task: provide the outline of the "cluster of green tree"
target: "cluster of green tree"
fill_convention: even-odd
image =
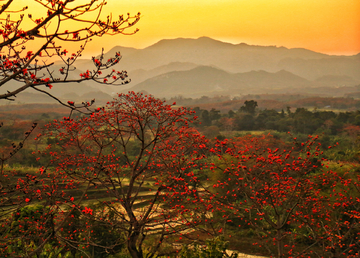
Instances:
[[[330,110],[342,110],[344,111],[360,109],[360,100],[348,97],[323,97],[302,95],[282,94],[264,94],[260,95],[249,95],[237,97],[223,96],[219,96],[211,97],[203,96],[200,98],[187,98],[179,96],[171,98],[169,102],[175,101],[178,105],[192,107],[198,107],[209,110],[214,106],[223,113],[237,109],[246,100],[253,99],[251,100],[256,100],[260,109],[273,109],[279,111],[285,109],[289,106],[293,108],[299,108],[303,107],[311,109],[315,108]]]
[[[288,141],[292,141],[289,132],[305,142],[307,135],[319,135],[319,141],[322,145],[324,149],[331,145],[338,143],[340,145],[335,149],[327,150],[326,155],[329,159],[356,162],[359,160],[360,112],[356,111],[337,112],[316,110],[310,111],[305,108],[298,108],[293,111],[289,108],[280,112],[268,109],[260,110],[257,106],[257,101],[251,100],[246,102],[235,112],[231,110],[225,115],[213,108],[209,111],[198,108],[194,109],[199,117],[199,123],[195,125],[204,135],[210,138],[216,137],[221,139],[248,134],[270,133],[276,137]]]
[[[318,134],[324,132],[330,135],[337,135],[346,132],[345,127],[349,125],[360,126],[360,111],[355,111],[339,112],[315,110],[311,111],[305,108],[297,108],[293,112],[290,107],[280,112],[272,109],[257,110],[257,101],[251,100],[246,102],[235,112],[231,109],[227,114],[223,114],[218,110],[213,107],[210,111],[201,109],[198,107],[194,108],[198,116],[201,123],[198,127],[211,126],[216,126],[223,131],[241,131],[264,130],[273,130],[281,132],[288,132],[308,134]]]

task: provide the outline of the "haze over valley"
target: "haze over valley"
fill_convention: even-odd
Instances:
[[[196,98],[203,96],[211,96],[227,95],[231,97],[237,97],[252,94],[297,94],[326,97],[349,97],[359,95],[360,89],[360,53],[352,56],[336,56],[319,53],[305,49],[297,48],[289,49],[284,47],[248,45],[244,43],[238,44],[232,44],[223,42],[206,37],[195,39],[182,38],[167,40],[163,40],[143,49],[139,49],[117,46],[105,53],[105,61],[119,51],[123,58],[115,68],[115,70],[127,70],[131,83],[125,85],[115,86],[100,84],[90,81],[78,84],[55,84],[51,92],[62,98],[81,100],[92,98],[108,100],[112,94],[130,90],[148,93],[161,98],[169,98],[177,96]],[[50,99],[35,93],[28,91],[18,96],[17,101],[25,103],[32,102],[46,102]],[[71,75],[75,77],[87,69],[91,71],[94,66],[91,59],[84,59],[78,61],[76,69]],[[55,77],[61,67],[61,63],[56,63],[52,67]]]

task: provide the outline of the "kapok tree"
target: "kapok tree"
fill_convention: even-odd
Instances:
[[[348,171],[338,177],[338,181],[335,189],[330,189],[330,193],[332,196],[332,207],[331,219],[335,224],[332,231],[328,230],[329,233],[326,235],[327,243],[327,248],[330,252],[332,257],[359,257],[360,253],[360,177],[357,172]]]
[[[317,255],[323,257],[351,257],[350,249],[337,243],[342,237],[342,231],[349,222],[344,220],[344,208],[359,204],[353,200],[345,197],[344,191],[346,182],[336,173],[330,170],[321,172],[321,152],[315,137],[309,136],[309,140],[303,144],[295,141],[293,146],[288,146],[267,136],[259,137],[247,136],[232,140],[218,141],[216,148],[211,149],[219,158],[211,166],[217,180],[209,191],[214,193],[217,206],[222,211],[227,222],[245,228],[250,228],[258,235],[254,244],[268,248],[269,254],[278,257],[309,257]],[[343,250],[348,250],[344,255]],[[356,246],[353,241],[352,247]]]
[[[128,94],[120,94],[104,108],[87,117],[76,120],[68,119],[61,121],[55,121],[47,126],[47,136],[53,137],[56,142],[55,146],[50,146],[47,154],[51,155],[54,172],[67,189],[73,188],[75,182],[78,194],[63,190],[65,203],[72,204],[68,208],[69,213],[72,209],[79,209],[91,219],[110,225],[113,229],[126,234],[126,245],[131,257],[153,257],[167,237],[176,234],[181,235],[200,223],[202,216],[200,214],[205,203],[195,186],[198,179],[196,173],[201,170],[200,162],[204,155],[202,151],[206,146],[206,140],[196,130],[188,127],[194,120],[192,111],[182,108],[175,109],[152,96],[144,96],[140,93],[129,92]],[[151,241],[146,254],[142,251],[147,238]],[[88,236],[84,242],[88,245],[92,244],[91,233],[82,235]],[[89,206],[89,202],[97,205],[97,212],[93,211]],[[83,244],[67,239],[73,246]],[[66,240],[59,231],[59,236]],[[81,196],[87,196],[83,200]]]
[[[115,21],[110,13],[105,19],[102,11],[106,2],[94,0],[80,2],[72,0],[34,0],[30,2],[35,6],[18,8],[13,0],[4,0],[0,8],[0,86],[1,90],[0,95],[1,100],[14,100],[17,95],[24,91],[30,89],[45,94],[72,110],[82,110],[91,112],[89,108],[95,101],[91,101],[76,105],[73,101],[63,102],[51,92],[51,88],[56,84],[81,82],[87,80],[92,80],[105,84],[123,84],[128,82],[126,71],[117,71],[110,68],[117,64],[121,58],[120,53],[114,53],[114,57],[105,61],[102,54],[99,59],[93,58],[94,68],[82,73],[78,72],[74,66],[76,61],[82,54],[86,46],[93,37],[100,37],[104,35],[131,34],[136,32],[127,30],[136,24],[140,17],[139,13],[134,16],[126,16],[120,15]],[[11,158],[22,148],[24,141],[10,145],[8,151],[2,152],[0,160],[1,164],[0,199],[0,215],[1,229],[0,234],[1,256],[13,255],[14,251],[10,251],[11,243],[16,243],[25,236],[37,235],[41,246],[34,246],[34,241],[25,241],[27,245],[23,254],[18,255],[30,256],[38,254],[51,237],[46,230],[33,230],[33,225],[37,224],[39,228],[45,229],[40,225],[46,223],[55,214],[53,209],[43,209],[44,216],[40,216],[44,221],[27,219],[27,224],[32,223],[31,227],[25,227],[21,224],[20,234],[15,234],[11,228],[14,224],[14,219],[23,218],[17,214],[26,206],[35,200],[44,201],[46,205],[55,203],[52,192],[57,186],[53,184],[49,187],[49,181],[46,182],[34,175],[17,173],[19,172],[5,168],[6,161]],[[70,53],[61,45],[73,42],[79,45],[77,51]],[[24,140],[31,134],[36,124],[25,134]],[[60,65],[53,65],[56,60],[63,63]]]
[[[71,100],[65,103],[51,93],[50,89],[56,84],[81,82],[87,80],[93,80],[99,83],[107,84],[128,83],[126,71],[117,71],[109,69],[120,61],[121,53],[114,53],[114,57],[103,61],[103,54],[99,59],[93,58],[94,68],[79,74],[74,66],[76,61],[81,55],[87,44],[94,37],[100,37],[104,35],[129,34],[135,33],[137,29],[128,33],[128,29],[136,24],[140,18],[140,13],[134,16],[126,16],[120,15],[115,21],[110,13],[107,17],[101,12],[106,2],[102,0],[93,0],[80,3],[73,0],[32,0],[37,4],[36,11],[25,6],[20,10],[14,5],[13,0],[5,0],[0,10],[0,50],[1,54],[0,63],[0,87],[4,87],[17,81],[16,88],[6,89],[0,93],[0,99],[13,100],[20,93],[28,89],[32,89],[45,94],[72,109],[88,108],[92,103],[86,102],[76,106]],[[78,50],[70,54],[62,45],[70,42],[81,43]],[[62,61],[62,65],[53,66],[56,59]]]

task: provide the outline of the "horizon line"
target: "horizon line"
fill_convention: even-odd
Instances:
[[[234,46],[238,46],[243,45],[257,47],[267,47],[284,48],[290,50],[300,49],[310,51],[312,52],[330,56],[337,56],[352,57],[360,54],[360,52],[353,54],[346,54],[336,53],[332,54],[323,52],[316,51],[303,47],[288,47],[281,45],[282,46],[276,45],[264,45],[256,44],[252,43],[242,42],[235,43],[225,39],[220,39],[214,38],[207,36],[201,36],[199,37],[184,37],[164,38],[160,39],[152,43],[151,43],[144,47],[140,48],[129,46],[120,45],[116,45],[112,47],[107,51],[105,53],[109,52],[115,48],[120,47],[141,50],[151,47],[157,44],[162,41],[181,40],[181,39],[188,40],[198,40],[202,38],[205,38],[210,39],[214,41],[220,42],[225,44],[229,44]],[[93,55],[89,54],[84,55],[87,60],[87,56],[91,57]]]

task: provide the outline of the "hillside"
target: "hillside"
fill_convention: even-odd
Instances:
[[[297,89],[301,91],[317,84],[286,71],[280,71],[275,73],[271,73],[264,71],[254,71],[243,73],[230,73],[214,67],[204,66],[200,66],[187,71],[176,71],[167,73],[153,77],[143,82],[138,84],[130,89],[134,91],[145,91],[158,97],[171,97],[176,95],[180,95],[186,97],[193,97],[221,95],[232,95],[257,94],[265,92],[270,92],[282,90],[286,91],[290,89]]]
[[[321,96],[344,96],[359,91],[353,87],[360,85],[360,54],[352,56],[334,56],[318,53],[305,49],[270,46],[259,46],[244,44],[231,44],[205,37],[194,39],[183,38],[162,40],[144,49],[139,49],[117,46],[104,54],[105,61],[117,52],[121,53],[122,59],[113,69],[118,70],[126,70],[132,82],[130,84],[117,86],[100,84],[90,81],[77,84],[56,84],[50,92],[62,98],[62,95],[74,93],[81,95],[91,92],[103,92],[110,95],[121,92],[126,92],[130,89],[135,90],[144,90],[160,97],[169,97],[181,95],[195,97],[204,95],[209,96],[220,94],[235,96],[240,95],[265,93],[274,94],[290,93],[313,94]],[[75,78],[85,71],[94,69],[93,61],[89,59],[82,59],[77,61],[69,78]],[[58,62],[52,68],[53,74],[56,78],[60,67],[64,67]],[[1,88],[5,91],[17,86],[16,81],[12,85]],[[32,98],[31,102],[36,102],[36,98]],[[96,98],[96,94],[92,96]]]

